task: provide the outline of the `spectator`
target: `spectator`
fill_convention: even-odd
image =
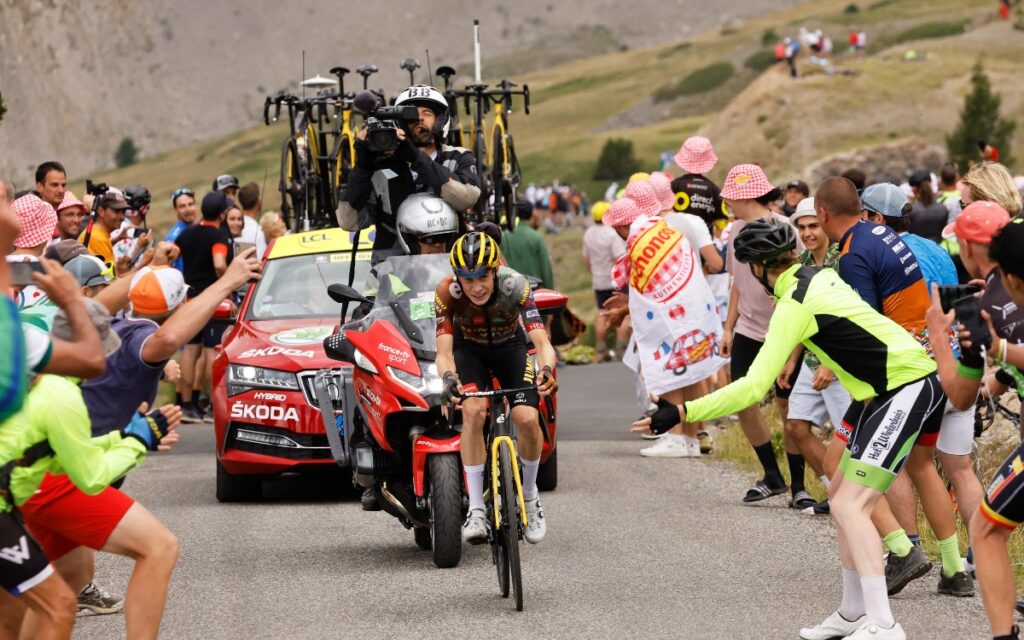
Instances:
[[[997,163],[984,163],[973,166],[962,179],[961,196],[964,206],[976,201],[988,201],[997,203],[1005,209],[1011,217],[1015,217],[1021,213],[1022,209],[1021,197],[1011,175],[1004,165]]]
[[[718,186],[704,175],[713,169],[718,160],[714,152],[710,140],[701,136],[692,136],[683,143],[674,158],[677,165],[684,171],[683,175],[672,181],[671,188],[675,195],[673,210],[682,213],[688,213],[700,217],[709,228],[717,220],[726,219]]]
[[[611,272],[616,262],[626,251],[625,241],[611,228],[602,223],[603,215],[610,205],[605,201],[598,201],[592,207],[592,216],[595,224],[588,228],[582,238],[583,247],[582,252],[584,263],[591,273],[592,283],[598,312],[594,323],[596,359],[600,363],[613,359],[616,354],[622,355],[628,339],[629,327],[625,323],[616,330],[616,352],[609,353],[607,347],[608,322],[606,316],[600,313],[605,303],[614,293],[611,277]]]
[[[522,201],[516,204],[517,224],[512,232],[504,231],[502,243],[502,254],[508,262],[508,266],[522,274],[540,279],[543,287],[554,288],[551,260],[544,239],[536,230],[538,226],[533,214],[533,205],[526,201]]]
[[[13,202],[12,208],[20,225],[20,232],[14,241],[14,249],[13,254],[40,257],[53,236],[57,221],[57,216],[52,206],[35,195],[30,193],[22,196]]]
[[[63,200],[56,209],[57,215],[57,231],[59,240],[76,240],[81,232],[83,221],[88,214],[86,207],[71,191],[66,191]]]
[[[244,221],[245,217],[241,208],[232,202],[224,216],[224,220],[221,227],[225,232],[233,243],[236,241],[241,241],[241,237],[245,226]]]
[[[35,175],[36,186],[35,194],[56,210],[63,201],[66,189],[67,178],[65,169],[60,163],[53,161],[43,162],[36,170]]]
[[[790,70],[790,74],[792,78],[798,78],[798,72],[796,64],[796,58],[799,53],[800,47],[799,43],[795,40],[787,36],[783,41],[785,58]]]
[[[105,264],[95,256],[83,254],[69,260],[64,267],[76,280],[81,288],[84,296],[92,299],[115,279],[113,267]]]
[[[646,184],[658,203],[660,214],[668,224],[685,235],[698,258],[700,268],[708,272],[715,273],[721,272],[724,266],[724,261],[715,246],[707,225],[696,215],[672,211],[675,198],[671,188],[670,180],[664,173],[656,172],[651,175]],[[631,197],[638,192],[645,192],[649,190],[629,184],[626,191],[627,196]]]
[[[932,177],[929,171],[923,170],[918,170],[913,172],[908,180],[915,197],[909,216],[911,225],[917,234],[930,240],[937,244],[942,242],[942,231],[947,223],[949,212],[946,206],[937,202],[932,186]]]
[[[851,168],[843,172],[841,176],[851,181],[859,192],[865,188],[867,180],[867,177],[864,171],[855,168]]]
[[[172,192],[172,205],[177,217],[177,221],[167,234],[165,241],[169,243],[174,243],[184,230],[194,224],[197,212],[194,192],[188,188],[182,187]],[[183,259],[179,256],[172,265],[176,269],[183,271]]]
[[[263,206],[262,195],[258,184],[254,182],[249,182],[238,190],[238,201],[244,215],[244,228],[238,238],[241,242],[253,243],[257,250],[256,255],[258,260],[262,260],[266,250],[267,240],[258,222]]]
[[[67,264],[72,259],[80,255],[88,255],[86,248],[75,240],[62,240],[55,242],[48,247],[44,253],[44,257],[58,262],[63,266]]]
[[[98,198],[96,218],[91,219],[78,239],[92,254],[100,256],[107,262],[115,263],[115,259],[111,235],[114,231],[119,229],[125,218],[125,213],[129,206],[123,194],[119,190],[112,189]]]
[[[783,192],[782,214],[788,217],[794,213],[799,202],[804,199],[809,197],[810,193],[808,185],[799,179],[795,179],[787,183]]]
[[[263,214],[260,219],[260,226],[266,239],[268,246],[277,238],[287,234],[287,228],[280,213],[270,211]]]
[[[960,193],[958,187],[959,174],[956,165],[952,163],[947,163],[940,169],[938,196],[937,194],[936,201],[946,206],[949,212],[947,224],[951,224],[955,220],[961,209],[959,204],[960,198]]]
[[[201,207],[202,221],[182,232],[175,244],[180,248],[184,263],[183,276],[189,287],[187,297],[191,300],[198,296],[221,277],[226,271],[233,255],[232,243],[220,226],[230,205],[227,195],[221,191],[213,191],[204,196]],[[182,374],[179,387],[182,399],[185,422],[205,421],[204,412],[200,404],[197,391],[202,387],[201,381],[196,379],[196,360],[207,358],[203,371],[208,380],[211,376],[214,350],[220,343],[226,325],[211,322],[210,317],[189,341],[183,354],[181,364]],[[222,300],[230,296],[229,292]]]
[[[213,182],[211,191],[219,191],[224,193],[230,199],[237,201],[240,184],[236,176],[228,174],[224,174],[217,177]]]

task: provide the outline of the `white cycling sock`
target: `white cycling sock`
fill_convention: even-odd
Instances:
[[[536,481],[540,464],[539,458],[535,460],[528,460],[520,458],[522,470],[523,494],[524,500],[535,500],[538,496],[538,491]]]
[[[883,628],[889,629],[893,627],[895,623],[890,607],[885,576],[862,576],[860,580],[867,618],[871,622]]]
[[[465,465],[464,467],[466,475],[470,510],[477,509],[484,510],[485,506],[483,498],[483,479],[485,464],[471,466]]]
[[[854,570],[843,568],[842,571],[843,587],[841,603],[839,607],[839,612],[842,617],[849,621],[854,621],[865,614],[865,604],[859,574]]]

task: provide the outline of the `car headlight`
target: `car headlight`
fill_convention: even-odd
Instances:
[[[299,385],[295,373],[246,365],[230,364],[228,372],[228,395],[235,395],[254,388],[259,388],[289,390],[299,390]]]
[[[433,395],[440,394],[443,389],[443,380],[438,376],[436,364],[432,363],[421,366],[423,376],[417,376],[396,368],[389,366],[387,368],[389,373],[399,381],[409,387],[417,393],[421,395]]]
[[[358,349],[354,349],[354,363],[361,368],[371,373],[377,374],[378,371],[374,364]]]

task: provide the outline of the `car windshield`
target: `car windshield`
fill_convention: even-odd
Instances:
[[[327,288],[330,283],[348,283],[352,254],[349,250],[344,252],[304,255],[268,260],[261,279],[252,294],[252,299],[246,315],[246,320],[269,320],[306,318],[339,317],[341,305],[328,298]],[[365,281],[370,268],[370,251],[361,251],[356,254],[355,274],[353,282],[361,284]],[[350,305],[349,314],[355,309],[355,305]]]
[[[436,330],[434,295],[438,284],[452,273],[447,253],[435,255],[403,256],[391,257],[377,267],[378,289],[372,310],[366,317],[346,325],[345,329],[364,330],[375,320],[387,320],[405,334],[402,322],[393,309],[392,303],[397,303],[416,327],[421,337],[421,342],[410,340],[410,346],[428,360],[436,350],[435,334]]]

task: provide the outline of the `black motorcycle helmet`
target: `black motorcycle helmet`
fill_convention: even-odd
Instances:
[[[140,215],[144,216],[148,210],[151,202],[151,195],[147,188],[141,185],[134,184],[126,187],[123,192],[130,209],[136,212]]]
[[[796,247],[796,234],[791,224],[768,218],[754,221],[747,224],[736,236],[733,249],[737,260],[747,264],[758,263],[769,267],[775,265],[779,256],[793,251]]]

